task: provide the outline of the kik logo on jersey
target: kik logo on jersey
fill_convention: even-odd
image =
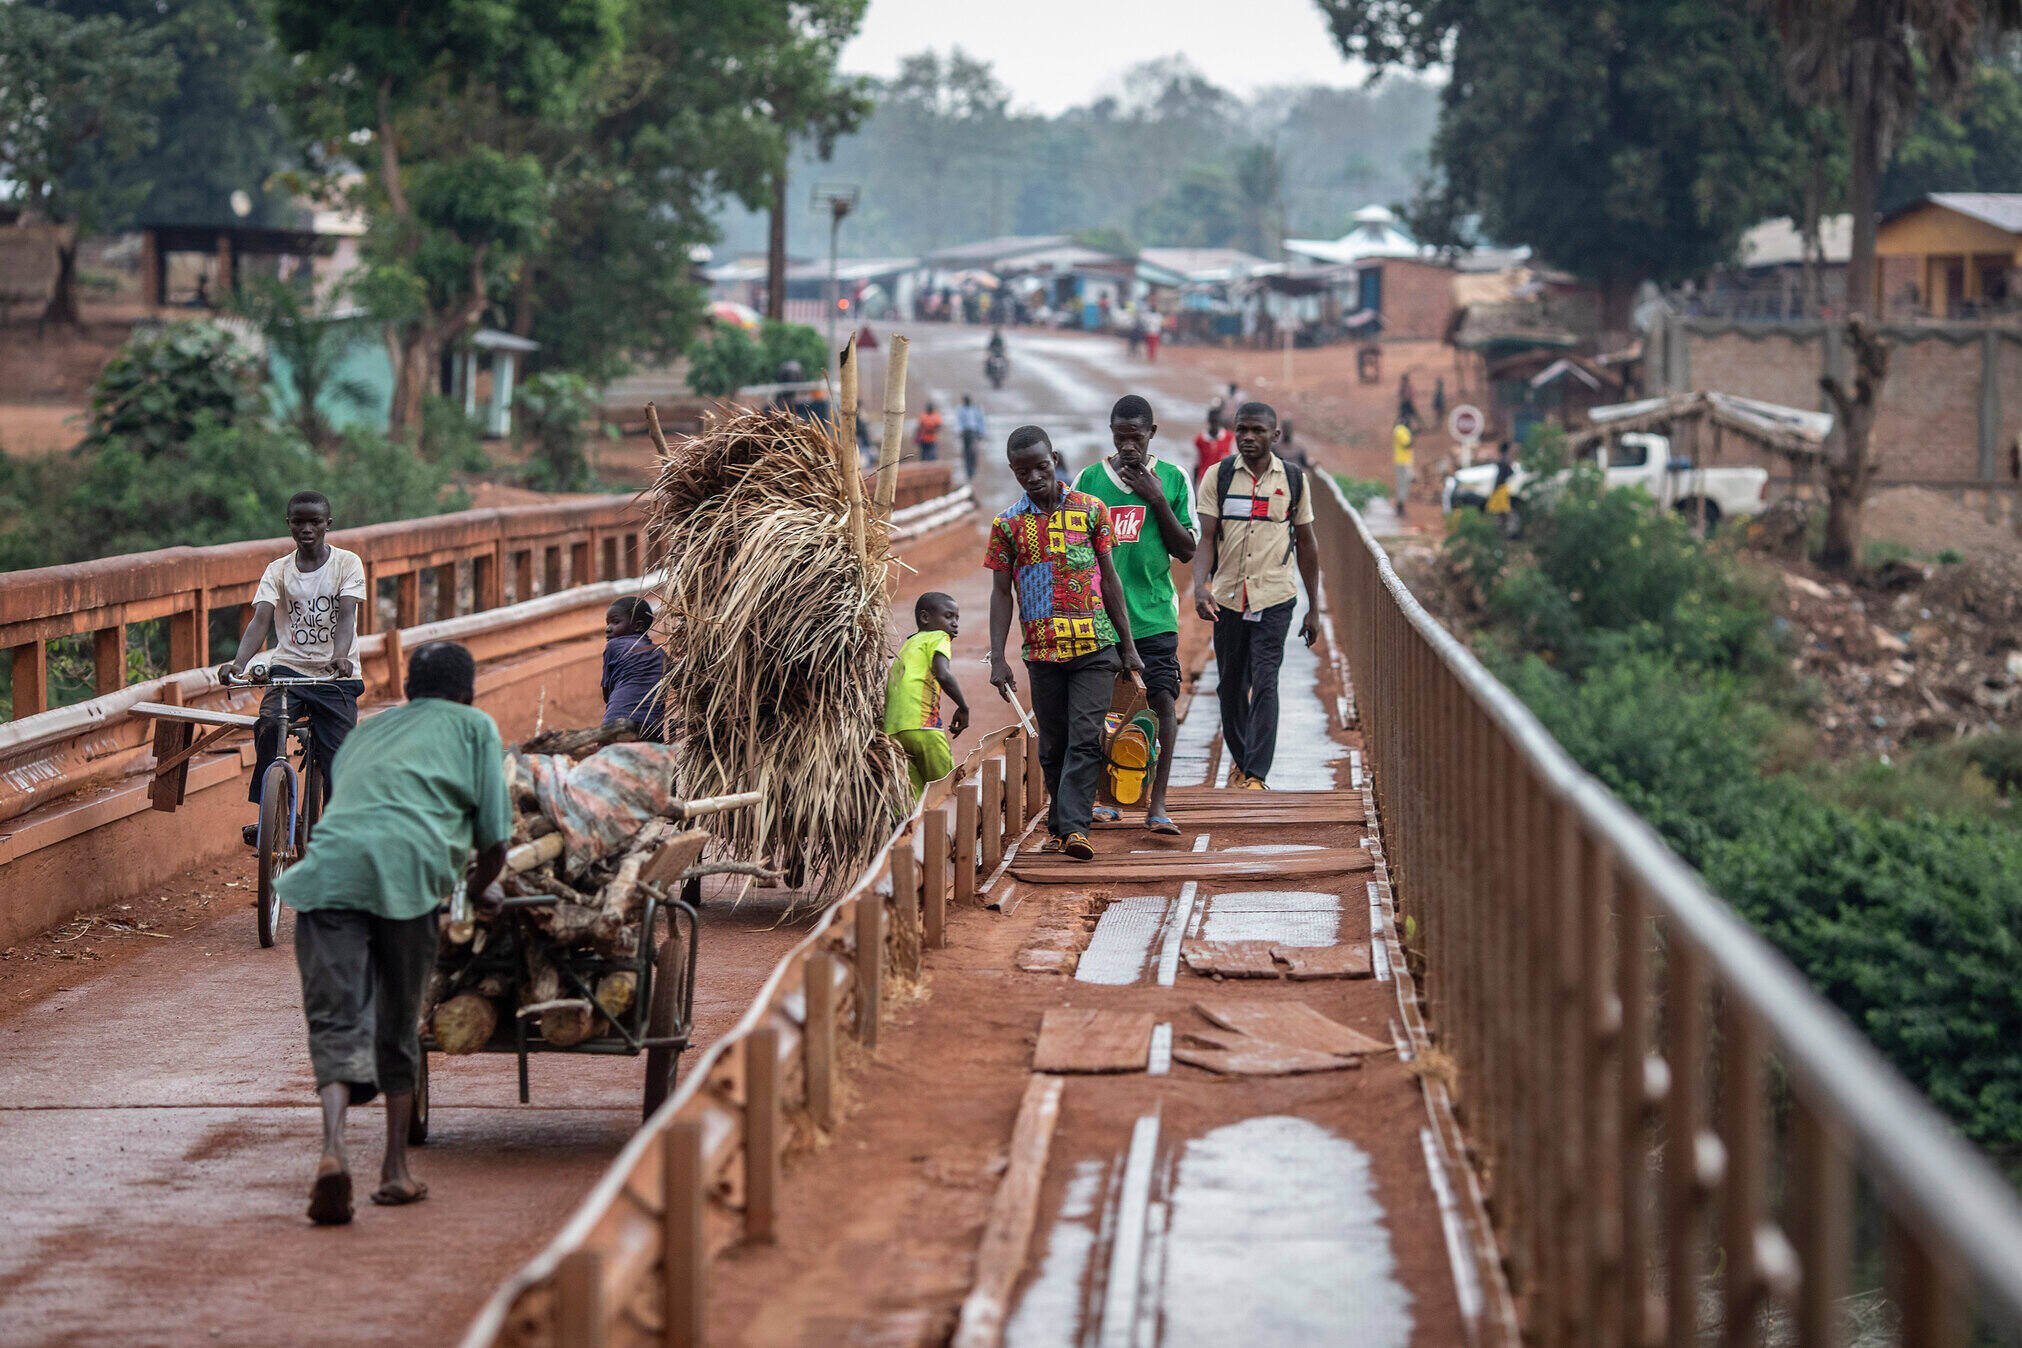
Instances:
[[[1113,506],[1109,510],[1117,544],[1134,543],[1140,539],[1148,508],[1142,505],[1126,506]]]

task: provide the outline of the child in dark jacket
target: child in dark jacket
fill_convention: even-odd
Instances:
[[[643,740],[658,742],[666,740],[665,707],[661,686],[666,667],[665,653],[651,642],[649,632],[655,615],[651,605],[642,597],[630,596],[615,601],[606,612],[607,643],[603,657],[601,687],[607,705],[602,723],[631,722]]]

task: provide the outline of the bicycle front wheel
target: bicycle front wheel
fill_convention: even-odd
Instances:
[[[262,780],[258,855],[257,906],[258,937],[261,948],[270,948],[276,943],[281,907],[276,883],[288,862],[291,846],[290,840],[292,777],[285,763],[275,762],[269,766]]]

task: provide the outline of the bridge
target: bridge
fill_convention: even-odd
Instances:
[[[0,945],[25,965],[0,964],[0,1148],[11,1218],[0,1238],[0,1337],[10,1342],[359,1340],[496,1344],[1285,1342],[1542,1344],[2003,1342],[2022,1325],[2022,1214],[2006,1181],[1418,605],[1361,519],[1317,477],[1323,641],[1287,656],[1282,790],[1228,792],[1213,708],[1214,665],[1195,627],[1175,779],[1178,840],[1105,830],[1096,861],[1065,886],[1030,851],[1041,801],[1033,743],[976,686],[981,736],[834,907],[795,919],[778,891],[705,907],[697,1035],[678,1089],[642,1127],[624,1061],[543,1059],[525,1107],[500,1059],[460,1059],[437,1067],[426,1205],[313,1232],[296,1212],[316,1134],[291,967],[253,946],[237,832],[250,754],[235,746],[194,766],[180,812],[152,810],[137,699],[238,706],[201,671],[278,542],[157,554],[0,577],[0,645],[14,650],[17,717],[0,729]],[[387,525],[347,537],[388,597],[391,621],[360,640],[370,702],[398,689],[401,652],[432,636],[462,639],[480,656],[480,700],[508,736],[593,718],[600,610],[654,566],[625,497]],[[901,495],[906,590],[935,586],[984,612],[974,499],[922,464]],[[1234,980],[1196,972],[1199,943],[1262,946],[1267,971],[1313,949],[1359,948],[1366,977]],[[100,695],[70,708],[37,709],[35,672],[49,638],[92,633]],[[1281,1060],[1295,1021],[1337,1049],[1321,1071],[1252,1076],[1226,1071],[1248,1025]],[[125,688],[121,624],[166,622],[179,674]],[[1047,400],[1087,372],[1044,350],[1030,360]]]

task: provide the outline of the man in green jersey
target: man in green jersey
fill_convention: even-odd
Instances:
[[[1130,393],[1113,405],[1110,424],[1115,453],[1083,470],[1074,489],[1102,500],[1109,509],[1115,534],[1114,566],[1124,591],[1131,627],[1143,665],[1147,699],[1159,723],[1160,744],[1153,787],[1147,797],[1147,827],[1155,833],[1178,834],[1180,830],[1167,815],[1166,796],[1176,732],[1175,704],[1181,681],[1178,647],[1179,604],[1172,573],[1173,562],[1188,563],[1195,552],[1193,487],[1188,472],[1151,454],[1150,445],[1158,429],[1148,400]]]

